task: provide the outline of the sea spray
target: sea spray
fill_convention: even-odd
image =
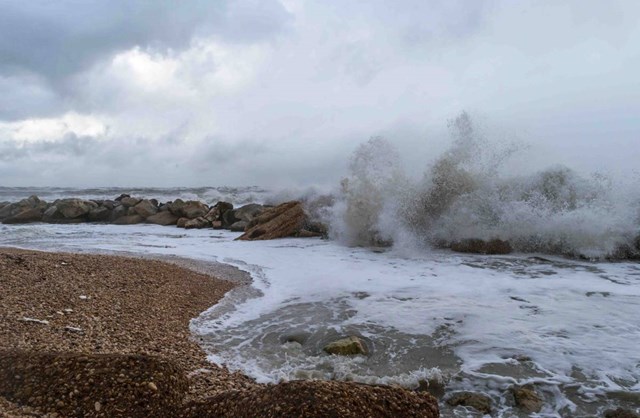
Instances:
[[[505,172],[505,163],[522,148],[517,145],[495,146],[477,129],[468,113],[464,112],[449,123],[452,145],[429,166],[421,180],[411,180],[405,175],[397,152],[391,143],[381,138],[374,138],[356,149],[333,210],[332,236],[349,245],[369,246],[382,244],[400,246],[448,246],[453,242],[468,239],[499,239],[509,241],[514,250],[520,252],[538,252],[592,258],[634,258],[640,256],[638,241],[640,225],[640,188],[635,184],[625,186],[600,173],[585,177],[566,167],[552,165],[531,174]]]

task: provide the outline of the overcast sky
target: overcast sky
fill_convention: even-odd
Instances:
[[[334,184],[345,172],[349,153],[371,136],[382,135],[398,147],[410,171],[418,173],[446,147],[446,121],[466,109],[495,141],[516,140],[529,145],[527,165],[566,164],[581,170],[633,170],[640,159],[640,2],[628,0],[525,1],[437,0],[321,0],[184,0],[179,2],[159,0],[0,0],[0,186],[119,186],[258,185],[270,187]]]

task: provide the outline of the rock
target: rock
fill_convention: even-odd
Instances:
[[[115,201],[120,202],[122,201],[122,199],[130,197],[130,195],[128,194],[121,194],[120,196],[114,199]]]
[[[137,215],[138,214],[135,209],[135,207],[128,207],[127,210],[127,216]]]
[[[244,232],[248,224],[248,222],[246,221],[238,221],[231,225],[229,229],[234,232]]]
[[[186,229],[201,229],[206,228],[210,226],[210,222],[208,221],[203,217],[199,217],[197,218],[188,220],[184,225],[185,230]]]
[[[516,405],[524,411],[528,413],[538,413],[542,408],[543,404],[543,400],[532,388],[528,387],[515,387],[511,389]]]
[[[0,220],[12,217],[26,211],[30,209],[39,209],[42,213],[47,207],[47,203],[41,200],[36,196],[34,195],[15,203],[11,203],[7,205],[0,209]]]
[[[328,237],[328,227],[322,223],[317,221],[315,222],[309,221],[307,222],[306,222],[303,228],[305,230],[315,234],[314,236]]]
[[[170,225],[176,225],[179,218],[168,211],[163,211],[153,215],[149,216],[146,220],[147,222],[159,225],[167,226]]]
[[[103,206],[98,207],[90,210],[88,217],[89,222],[105,222],[109,220],[111,216],[111,211],[107,207]]]
[[[145,199],[138,203],[134,208],[136,213],[144,218],[148,218],[150,216],[154,215],[158,212],[158,208],[149,200]]]
[[[249,222],[262,213],[265,209],[263,205],[255,204],[249,204],[239,208],[235,210],[234,216],[239,220]]]
[[[436,378],[431,378],[427,380],[420,380],[418,388],[415,390],[420,391],[425,391],[429,393],[436,398],[441,399],[445,394],[445,384],[440,380]]]
[[[203,217],[207,214],[209,210],[208,206],[198,201],[187,201],[181,209],[183,217],[187,218],[192,219]]]
[[[224,213],[230,210],[233,210],[233,204],[227,202],[219,201],[213,206],[205,216],[205,218],[212,222],[215,221],[221,221]]]
[[[31,208],[23,211],[17,214],[7,218],[2,221],[2,223],[7,224],[19,224],[35,222],[39,222],[42,220],[43,212],[40,208]]]
[[[170,212],[176,216],[181,217],[183,217],[182,207],[186,204],[185,203],[184,201],[180,199],[176,199],[175,201],[167,203],[167,207]]]
[[[73,199],[63,199],[56,202],[57,209],[61,213],[64,218],[69,219],[78,218],[88,214],[92,208],[97,206],[95,203],[72,198]]]
[[[113,210],[115,206],[115,205],[114,201],[109,200],[105,200],[103,201],[102,201],[100,206],[102,206],[108,209],[109,210]]]
[[[300,238],[307,238],[320,237],[324,237],[324,235],[320,233],[314,232],[309,231],[305,229],[301,229],[297,236]]]
[[[451,250],[464,253],[487,254],[491,255],[502,254],[508,254],[512,252],[512,248],[509,242],[498,239],[487,241],[479,239],[466,239],[461,241],[455,242],[450,245]]]
[[[235,217],[235,211],[233,210],[227,210],[227,211],[223,213],[221,219],[223,228],[228,228],[234,223],[239,221],[239,219]]]
[[[155,392],[159,391],[158,390],[158,389],[157,385],[153,382],[149,382],[148,385],[149,389],[150,389]]]
[[[258,386],[254,389],[238,391],[234,390],[226,391],[201,401],[194,401],[186,405],[184,418],[203,418],[268,417],[295,417],[316,418],[325,417],[356,418],[365,417],[388,418],[435,418],[439,417],[438,401],[427,393],[419,393],[396,387],[384,386],[373,386],[349,382],[323,381],[292,381],[273,385]]]
[[[629,410],[627,410],[622,408],[618,408],[615,410],[609,410],[605,411],[604,416],[604,418],[639,418],[639,416],[635,413]]]
[[[222,221],[213,221],[212,224],[213,229],[222,229]]]
[[[140,198],[136,198],[127,196],[120,199],[121,204],[127,208],[136,206],[141,200]]]
[[[128,208],[123,205],[118,204],[120,205],[115,206],[111,213],[111,217],[109,218],[113,221],[117,221],[116,220],[122,217],[127,216],[128,212]]]
[[[189,220],[188,218],[179,218],[177,222],[177,227],[181,228],[185,228],[186,224]]]
[[[459,406],[471,407],[485,414],[491,414],[492,407],[492,403],[491,398],[483,394],[471,392],[456,392],[446,400],[447,404],[454,407]]]
[[[119,225],[127,225],[138,224],[144,222],[144,218],[139,215],[135,214],[137,215],[132,215],[124,216],[120,217],[113,222],[114,224]]]
[[[236,239],[241,240],[263,240],[290,237],[297,236],[307,220],[301,202],[291,201],[268,209],[251,221],[248,225],[244,234]]]
[[[367,355],[367,350],[366,346],[361,339],[356,336],[352,336],[329,343],[322,349],[326,352],[330,354],[341,355]]]

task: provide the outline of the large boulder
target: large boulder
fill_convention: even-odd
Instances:
[[[7,224],[18,224],[36,222],[40,222],[42,219],[43,211],[39,208],[31,208],[23,211],[17,214],[3,220],[2,223]]]
[[[94,202],[86,201],[79,199],[71,198],[73,199],[64,199],[57,201],[55,205],[64,218],[70,219],[77,218],[87,215],[93,207],[94,208],[98,206]]]
[[[262,213],[265,209],[264,205],[256,204],[248,204],[235,210],[234,216],[241,221],[249,222]]]
[[[184,418],[281,417],[295,417],[318,418],[330,417],[353,418],[367,417],[388,418],[406,417],[435,418],[439,417],[438,401],[428,393],[410,391],[399,387],[381,386],[373,386],[349,382],[325,381],[292,381],[273,385],[259,386],[254,389],[239,391],[226,391],[216,396],[200,401],[191,402],[185,406]]]
[[[264,240],[297,236],[304,226],[307,220],[306,216],[301,203],[297,201],[291,201],[265,210],[264,212],[252,220],[248,225],[244,234],[237,238],[239,240]]]
[[[230,226],[239,221],[239,219],[235,217],[235,210],[226,210],[222,215],[220,220],[221,220],[223,229],[224,228],[230,228]]]
[[[150,216],[146,218],[146,222],[163,226],[176,225],[179,218],[168,211],[162,211]]]
[[[40,200],[37,196],[34,195],[22,200],[18,202],[12,203],[6,205],[0,209],[0,221],[17,215],[30,209],[38,209],[42,211],[46,210],[47,204],[45,201]]]
[[[154,203],[146,199],[141,201],[133,208],[136,213],[144,218],[147,218],[151,216],[157,214],[158,210],[157,206],[153,204]]]
[[[88,220],[91,222],[105,222],[109,220],[111,215],[111,211],[107,207],[103,206],[99,206],[99,207],[91,209],[88,215]]]
[[[243,220],[236,222],[229,227],[229,229],[233,232],[244,232],[248,224],[248,222],[246,221],[241,221]]]
[[[120,201],[121,204],[127,208],[136,206],[142,199],[133,197],[126,196],[128,197],[123,197]]]
[[[182,208],[184,207],[185,203],[183,200],[178,198],[175,201],[167,203],[166,205],[169,211],[180,218],[184,216],[183,215]]]
[[[511,244],[507,241],[496,239],[487,241],[480,239],[465,239],[451,244],[450,247],[453,251],[464,253],[484,254],[491,255],[508,254],[513,251]]]
[[[119,204],[114,207],[114,208],[111,213],[111,218],[110,216],[111,221],[115,221],[120,218],[128,215],[128,208],[123,205]]]
[[[127,225],[138,224],[144,222],[144,218],[139,215],[135,214],[137,215],[129,215],[120,217],[116,219],[113,223],[117,225]]]
[[[352,336],[329,343],[323,349],[326,353],[337,355],[366,355],[368,351],[365,343],[361,339],[356,336]]]
[[[186,229],[201,229],[206,228],[211,226],[211,223],[208,221],[203,217],[198,217],[194,219],[192,219],[186,218],[190,220],[185,222],[184,227]]]
[[[233,210],[233,204],[227,202],[219,201],[213,206],[205,216],[205,218],[212,222],[217,221],[222,221],[222,217],[224,213],[228,211]]]
[[[182,216],[187,218],[192,219],[203,217],[207,214],[209,210],[208,206],[201,202],[197,201],[187,201],[181,210],[182,212]]]

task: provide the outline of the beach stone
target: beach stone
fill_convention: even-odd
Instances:
[[[229,229],[233,232],[244,232],[248,224],[248,222],[246,221],[238,221],[231,225]]]
[[[186,229],[201,229],[206,228],[210,226],[210,222],[208,221],[203,217],[199,217],[194,219],[189,219],[189,220],[185,222],[184,227]]]
[[[128,197],[123,197],[120,201],[123,206],[127,207],[127,208],[136,206],[141,200],[140,198],[131,197],[127,196]]]
[[[491,398],[483,394],[471,392],[456,392],[446,400],[447,404],[454,407],[459,406],[471,407],[485,414],[491,414],[492,406]]]
[[[176,416],[188,388],[188,383],[183,371],[171,361],[147,355],[66,353],[45,353],[22,351],[0,352],[0,393],[11,401],[35,407],[49,413],[56,413],[62,416],[95,416],[95,411],[106,417],[135,417]],[[157,388],[154,392],[146,382],[154,382]],[[148,396],[151,390],[154,396]]]
[[[532,388],[528,387],[515,387],[511,390],[516,404],[519,408],[528,413],[538,413],[542,408],[543,404],[543,400],[538,393],[535,392]]]
[[[234,216],[241,221],[249,222],[262,213],[265,209],[264,205],[256,204],[247,204],[235,210]]]
[[[182,215],[187,218],[192,219],[203,217],[207,214],[209,210],[208,206],[201,202],[197,201],[187,201],[181,209]]]
[[[147,222],[159,225],[167,226],[170,225],[176,225],[177,221],[178,221],[178,217],[173,214],[167,210],[167,211],[158,212],[157,214],[149,216],[146,220]]]
[[[103,206],[99,206],[99,207],[91,209],[88,215],[89,221],[94,222],[104,222],[110,219],[111,215],[111,211],[107,207]]]
[[[604,418],[639,418],[638,414],[635,413],[629,410],[627,410],[622,408],[618,408],[615,410],[609,410],[605,411],[604,416]]]
[[[7,224],[20,224],[27,223],[38,222],[42,220],[43,213],[42,209],[36,208],[30,208],[16,214],[3,220],[2,223]]]
[[[366,346],[361,339],[356,336],[351,336],[329,343],[323,349],[326,353],[337,355],[367,355],[367,350]]]
[[[138,224],[144,222],[144,218],[142,216],[135,214],[137,215],[132,215],[124,216],[117,218],[113,223],[116,225],[129,225]]]
[[[92,208],[97,206],[95,203],[86,201],[79,199],[71,198],[73,199],[64,199],[57,201],[56,205],[58,210],[63,216],[63,217],[68,219],[77,218],[88,214]]]
[[[495,239],[487,241],[479,239],[465,239],[451,244],[450,249],[457,252],[466,253],[484,254],[491,255],[508,254],[512,252],[513,250],[510,243],[499,239]]]
[[[150,216],[154,215],[158,212],[158,208],[149,200],[145,199],[138,203],[134,208],[136,213],[144,218],[148,218]]]
[[[437,400],[427,393],[419,393],[396,387],[384,386],[373,386],[355,383],[328,381],[292,381],[273,385],[269,385],[242,391],[227,391],[203,401],[191,402],[185,406],[184,418],[209,418],[218,417],[225,418],[246,417],[294,417],[317,418],[333,417],[350,418],[370,417],[385,418],[411,417],[434,418],[440,417]]]
[[[240,240],[264,240],[281,238],[297,236],[302,229],[307,219],[300,201],[291,201],[265,210],[248,224],[245,233],[237,239]]]

